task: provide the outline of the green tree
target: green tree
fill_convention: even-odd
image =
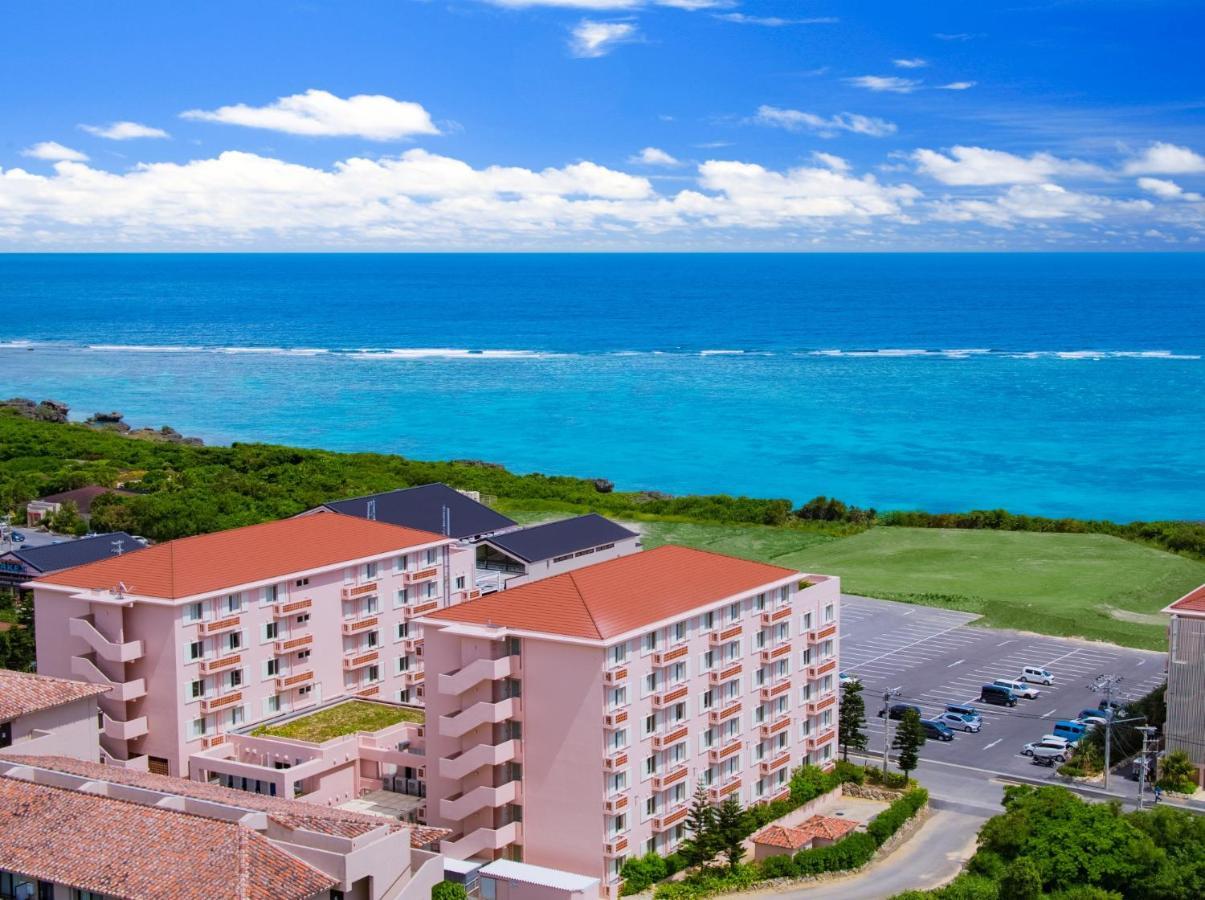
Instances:
[[[60,509],[46,519],[46,526],[50,531],[61,534],[83,535],[87,530],[87,525],[80,515],[77,506],[72,502],[68,501],[61,504]]]
[[[741,805],[735,794],[730,794],[717,809],[715,817],[715,829],[717,842],[731,869],[735,869],[744,855],[743,841],[747,835],[744,826],[744,817]]]
[[[925,733],[920,721],[919,713],[914,708],[908,708],[904,712],[893,738],[892,746],[898,753],[898,764],[906,779],[910,772],[915,770],[919,761],[919,751],[926,741]]]
[[[432,886],[431,894],[432,900],[465,900],[466,896],[466,890],[464,886],[454,882],[446,881],[442,881]]]
[[[850,680],[843,685],[838,724],[839,741],[842,747],[844,760],[848,760],[850,749],[865,750],[868,745],[868,738],[863,729],[866,723],[865,704],[862,694],[863,687],[858,680]]]
[[[999,896],[1004,900],[1039,900],[1043,892],[1042,878],[1035,864],[1027,857],[1019,857],[1009,865],[1000,881]]]
[[[1195,767],[1185,751],[1181,750],[1170,751],[1163,759],[1160,766],[1160,776],[1158,784],[1163,789],[1189,793],[1194,789],[1195,785],[1193,780],[1195,773]]]
[[[691,807],[685,824],[689,836],[682,844],[678,851],[690,866],[702,865],[712,860],[720,849],[717,842],[716,819],[716,809],[709,798],[706,786],[700,779],[693,796]]]

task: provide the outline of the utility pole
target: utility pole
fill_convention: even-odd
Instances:
[[[1148,741],[1152,733],[1158,730],[1152,726],[1138,726],[1137,730],[1142,734],[1142,748],[1140,753],[1139,770],[1139,782],[1137,806],[1139,810],[1143,810],[1145,784],[1148,767]]]
[[[1103,707],[1105,714],[1104,780],[1103,785],[1104,789],[1108,792],[1110,775],[1112,727],[1114,723],[1114,709],[1112,699],[1114,689],[1123,680],[1123,676],[1102,674],[1096,678],[1089,688],[1094,692],[1103,692],[1105,699]]]
[[[883,753],[882,768],[884,776],[886,776],[888,767],[889,750],[891,743],[891,730],[889,712],[889,703],[892,697],[900,695],[900,687],[895,688],[884,690],[883,697],[883,706],[881,714],[883,718],[885,731]]]

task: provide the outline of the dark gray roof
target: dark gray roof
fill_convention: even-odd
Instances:
[[[596,514],[582,516],[520,529],[489,537],[488,543],[517,558],[527,562],[549,559],[602,545],[636,537],[637,533]]]
[[[442,483],[425,485],[325,503],[325,507],[333,511],[362,518],[367,518],[368,501],[375,500],[375,518],[379,521],[443,534],[442,513],[444,506],[449,508],[451,520],[450,536],[456,538],[468,538],[514,527],[517,523]]]
[[[11,555],[21,559],[25,564],[41,573],[46,574],[106,558],[114,553],[114,542],[121,540],[123,553],[141,549],[144,545],[125,532],[113,532],[24,549],[12,549]]]

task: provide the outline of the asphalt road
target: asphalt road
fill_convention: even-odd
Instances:
[[[871,753],[882,752],[888,723],[877,716],[884,690],[898,689],[898,701],[919,705],[927,718],[940,712],[948,702],[971,702],[983,713],[984,727],[978,734],[958,733],[952,742],[927,741],[921,752],[922,758],[982,771],[1045,778],[1055,774],[1018,753],[1027,742],[1039,740],[1060,719],[1075,718],[1081,709],[1096,707],[1101,697],[1087,687],[1096,676],[1107,673],[1122,676],[1117,695],[1122,700],[1143,696],[1165,679],[1166,654],[996,629],[968,627],[977,617],[972,614],[845,595],[842,600],[841,671],[856,675],[864,685]],[[1014,709],[977,702],[980,686],[997,678],[1018,678],[1023,665],[1045,666],[1055,675],[1055,685],[1040,688],[1039,698],[1020,701]]]

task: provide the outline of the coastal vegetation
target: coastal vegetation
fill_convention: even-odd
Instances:
[[[474,460],[431,462],[384,454],[334,452],[259,444],[203,447],[193,440],[161,440],[162,429],[121,432],[112,425],[117,412],[94,418],[92,426],[65,423],[62,404],[0,405],[0,511],[15,513],[30,499],[90,484],[123,485],[135,495],[100,497],[92,505],[93,530],[123,530],[159,541],[290,516],[329,500],[436,481],[478,491],[500,510],[524,523],[594,511],[632,524],[643,531],[645,547],[671,542],[842,577],[847,592],[979,613],[983,624],[1067,636],[1079,636],[1147,648],[1163,647],[1165,626],[1158,610],[1205,580],[1203,554],[1205,526],[1185,522],[1121,525],[1015,516],[1001,512],[970,513],[949,517],[858,509],[822,496],[793,509],[791,501],[718,495],[673,497],[656,491],[619,491],[603,479],[512,473],[496,464]],[[1154,545],[1175,543],[1176,554]]]

